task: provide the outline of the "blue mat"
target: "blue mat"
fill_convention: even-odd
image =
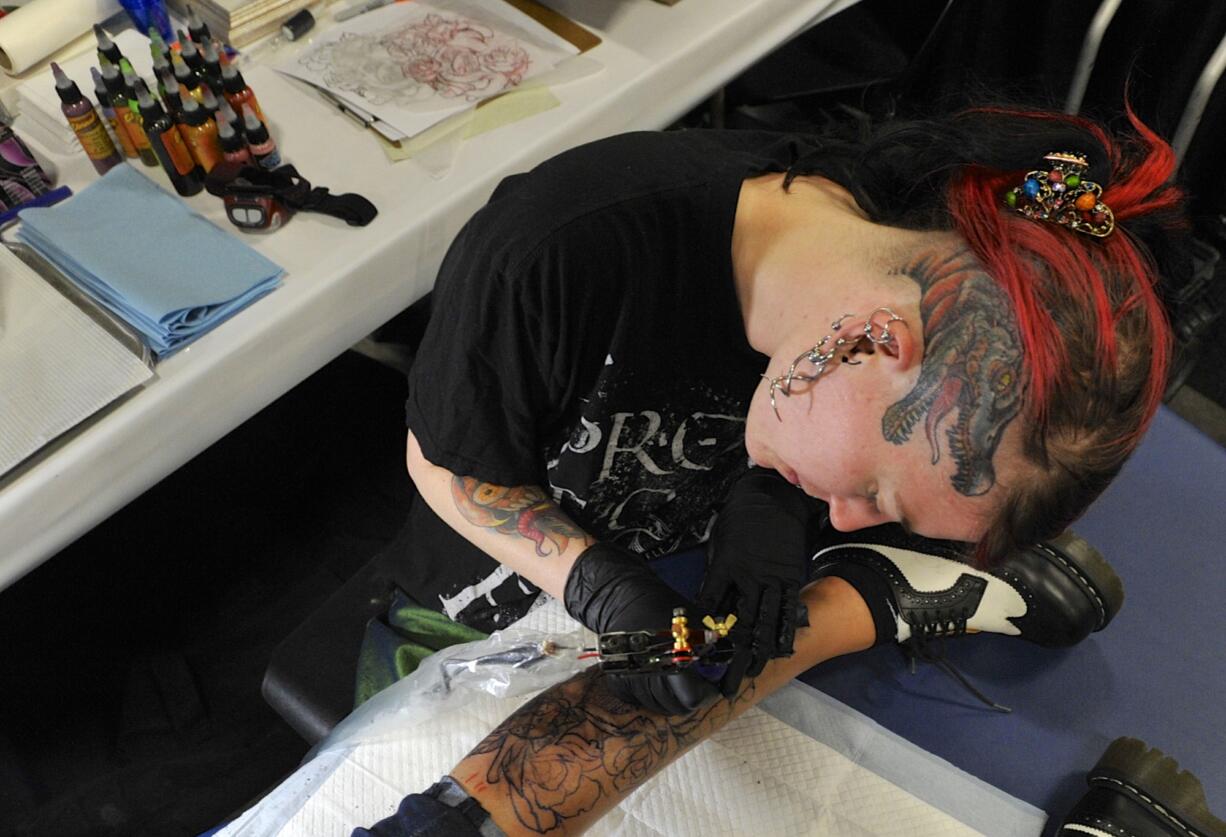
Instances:
[[[905,738],[991,784],[1048,812],[1054,819],[1068,810],[1085,791],[1084,776],[1114,737],[1135,736],[1168,753],[1203,780],[1212,811],[1226,816],[1226,582],[1226,451],[1164,408],[1142,445],[1116,481],[1075,528],[1108,558],[1125,583],[1127,600],[1111,626],[1074,648],[1054,651],[1008,637],[985,635],[947,642],[947,657],[991,698],[1014,709],[1010,716],[988,711],[942,672],[924,664],[912,675],[897,647],[884,647],[824,664],[802,675],[802,680],[869,716]],[[655,562],[662,575],[681,590],[694,590],[702,572],[701,554],[694,551]]]

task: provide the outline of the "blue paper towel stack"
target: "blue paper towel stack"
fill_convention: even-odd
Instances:
[[[159,357],[174,352],[278,286],[284,270],[230,234],[190,210],[181,200],[165,191],[129,165],[119,165],[66,202],[54,207],[23,210],[17,236],[42,254],[91,297],[136,329]]]

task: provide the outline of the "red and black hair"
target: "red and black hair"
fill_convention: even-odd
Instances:
[[[1177,163],[1170,147],[1128,111],[1131,130],[1121,136],[1090,120],[1060,113],[1002,108],[975,108],[943,120],[891,123],[856,141],[833,140],[822,151],[797,160],[787,175],[822,174],[846,186],[873,221],[913,229],[956,230],[1009,299],[1022,345],[1025,380],[1023,455],[1044,475],[1021,486],[1006,486],[1006,501],[976,556],[988,562],[1017,546],[1055,536],[1080,515],[1111,481],[1140,441],[1162,399],[1173,345],[1161,295],[1161,277],[1186,269],[1180,260],[1185,229],[1183,193],[1171,183]],[[1116,232],[1101,239],[1021,216],[1007,207],[1002,197],[1031,170],[1045,168],[1043,156],[1056,150],[1084,153],[1090,162],[1085,178],[1099,183],[1116,220]]]

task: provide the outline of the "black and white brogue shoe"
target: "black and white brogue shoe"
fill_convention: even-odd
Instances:
[[[812,559],[810,578],[840,576],[856,587],[874,615],[879,642],[894,641],[902,643],[979,632],[1013,635],[1049,647],[1072,646],[1107,625],[1119,610],[1124,600],[1123,584],[1107,562],[1090,544],[1070,531],[1057,538],[1012,553],[991,569],[980,570],[966,561],[962,545],[907,535],[899,526],[891,525],[845,533],[829,531]]]
[[[1112,742],[1086,779],[1089,789],[1065,818],[1056,833],[1057,837],[1195,837],[1226,837],[1226,823],[1210,813],[1202,784],[1194,774],[1181,769],[1175,760],[1138,739],[1123,737]]]

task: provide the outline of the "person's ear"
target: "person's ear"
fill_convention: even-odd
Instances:
[[[900,371],[907,371],[922,361],[922,341],[914,330],[909,320],[890,323],[891,340],[876,347],[878,352]]]

